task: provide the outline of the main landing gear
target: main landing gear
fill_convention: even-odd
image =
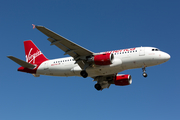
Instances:
[[[80,73],[80,75],[84,78],[86,78],[88,75],[88,73],[84,70],[83,69]]]
[[[144,66],[142,69],[143,70],[143,74],[141,74],[145,77],[147,77],[147,73],[145,72],[146,70]]]
[[[93,86],[98,90],[98,91],[102,89],[101,85],[98,83]]]
[[[86,70],[89,66],[89,64],[85,64],[84,68],[80,73],[80,75],[84,78],[88,77],[88,72],[87,74]]]

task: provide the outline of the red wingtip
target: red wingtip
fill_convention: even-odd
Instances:
[[[32,24],[34,30],[35,27],[35,26],[36,25]]]

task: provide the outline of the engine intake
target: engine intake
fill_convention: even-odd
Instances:
[[[129,85],[133,82],[132,81],[131,75],[125,74],[127,75],[116,75],[114,79],[114,84],[120,86],[124,86]]]
[[[112,60],[114,59],[114,55],[110,53],[105,53],[103,54],[96,55],[90,60],[92,61],[97,65],[108,65],[112,64]]]

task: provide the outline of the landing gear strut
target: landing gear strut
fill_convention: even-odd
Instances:
[[[143,74],[141,74],[145,77],[147,77],[147,73],[145,72],[146,70],[144,66],[142,69],[143,70]]]
[[[98,83],[93,86],[98,90],[98,91],[102,89],[101,85]]]
[[[86,78],[88,75],[88,73],[84,70],[83,69],[80,73],[80,75],[84,78]]]

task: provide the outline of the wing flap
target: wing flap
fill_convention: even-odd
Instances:
[[[46,39],[49,40],[51,43],[51,45],[55,45],[66,53],[67,51],[71,50],[71,49],[65,46],[61,43],[60,44],[60,40],[57,40],[55,41],[51,38]],[[74,52],[70,53],[72,54],[69,53],[70,56],[75,57],[77,54]]]
[[[15,57],[11,56],[7,56],[7,57],[21,66],[25,68],[34,68],[36,66],[34,65],[29,63]]]

